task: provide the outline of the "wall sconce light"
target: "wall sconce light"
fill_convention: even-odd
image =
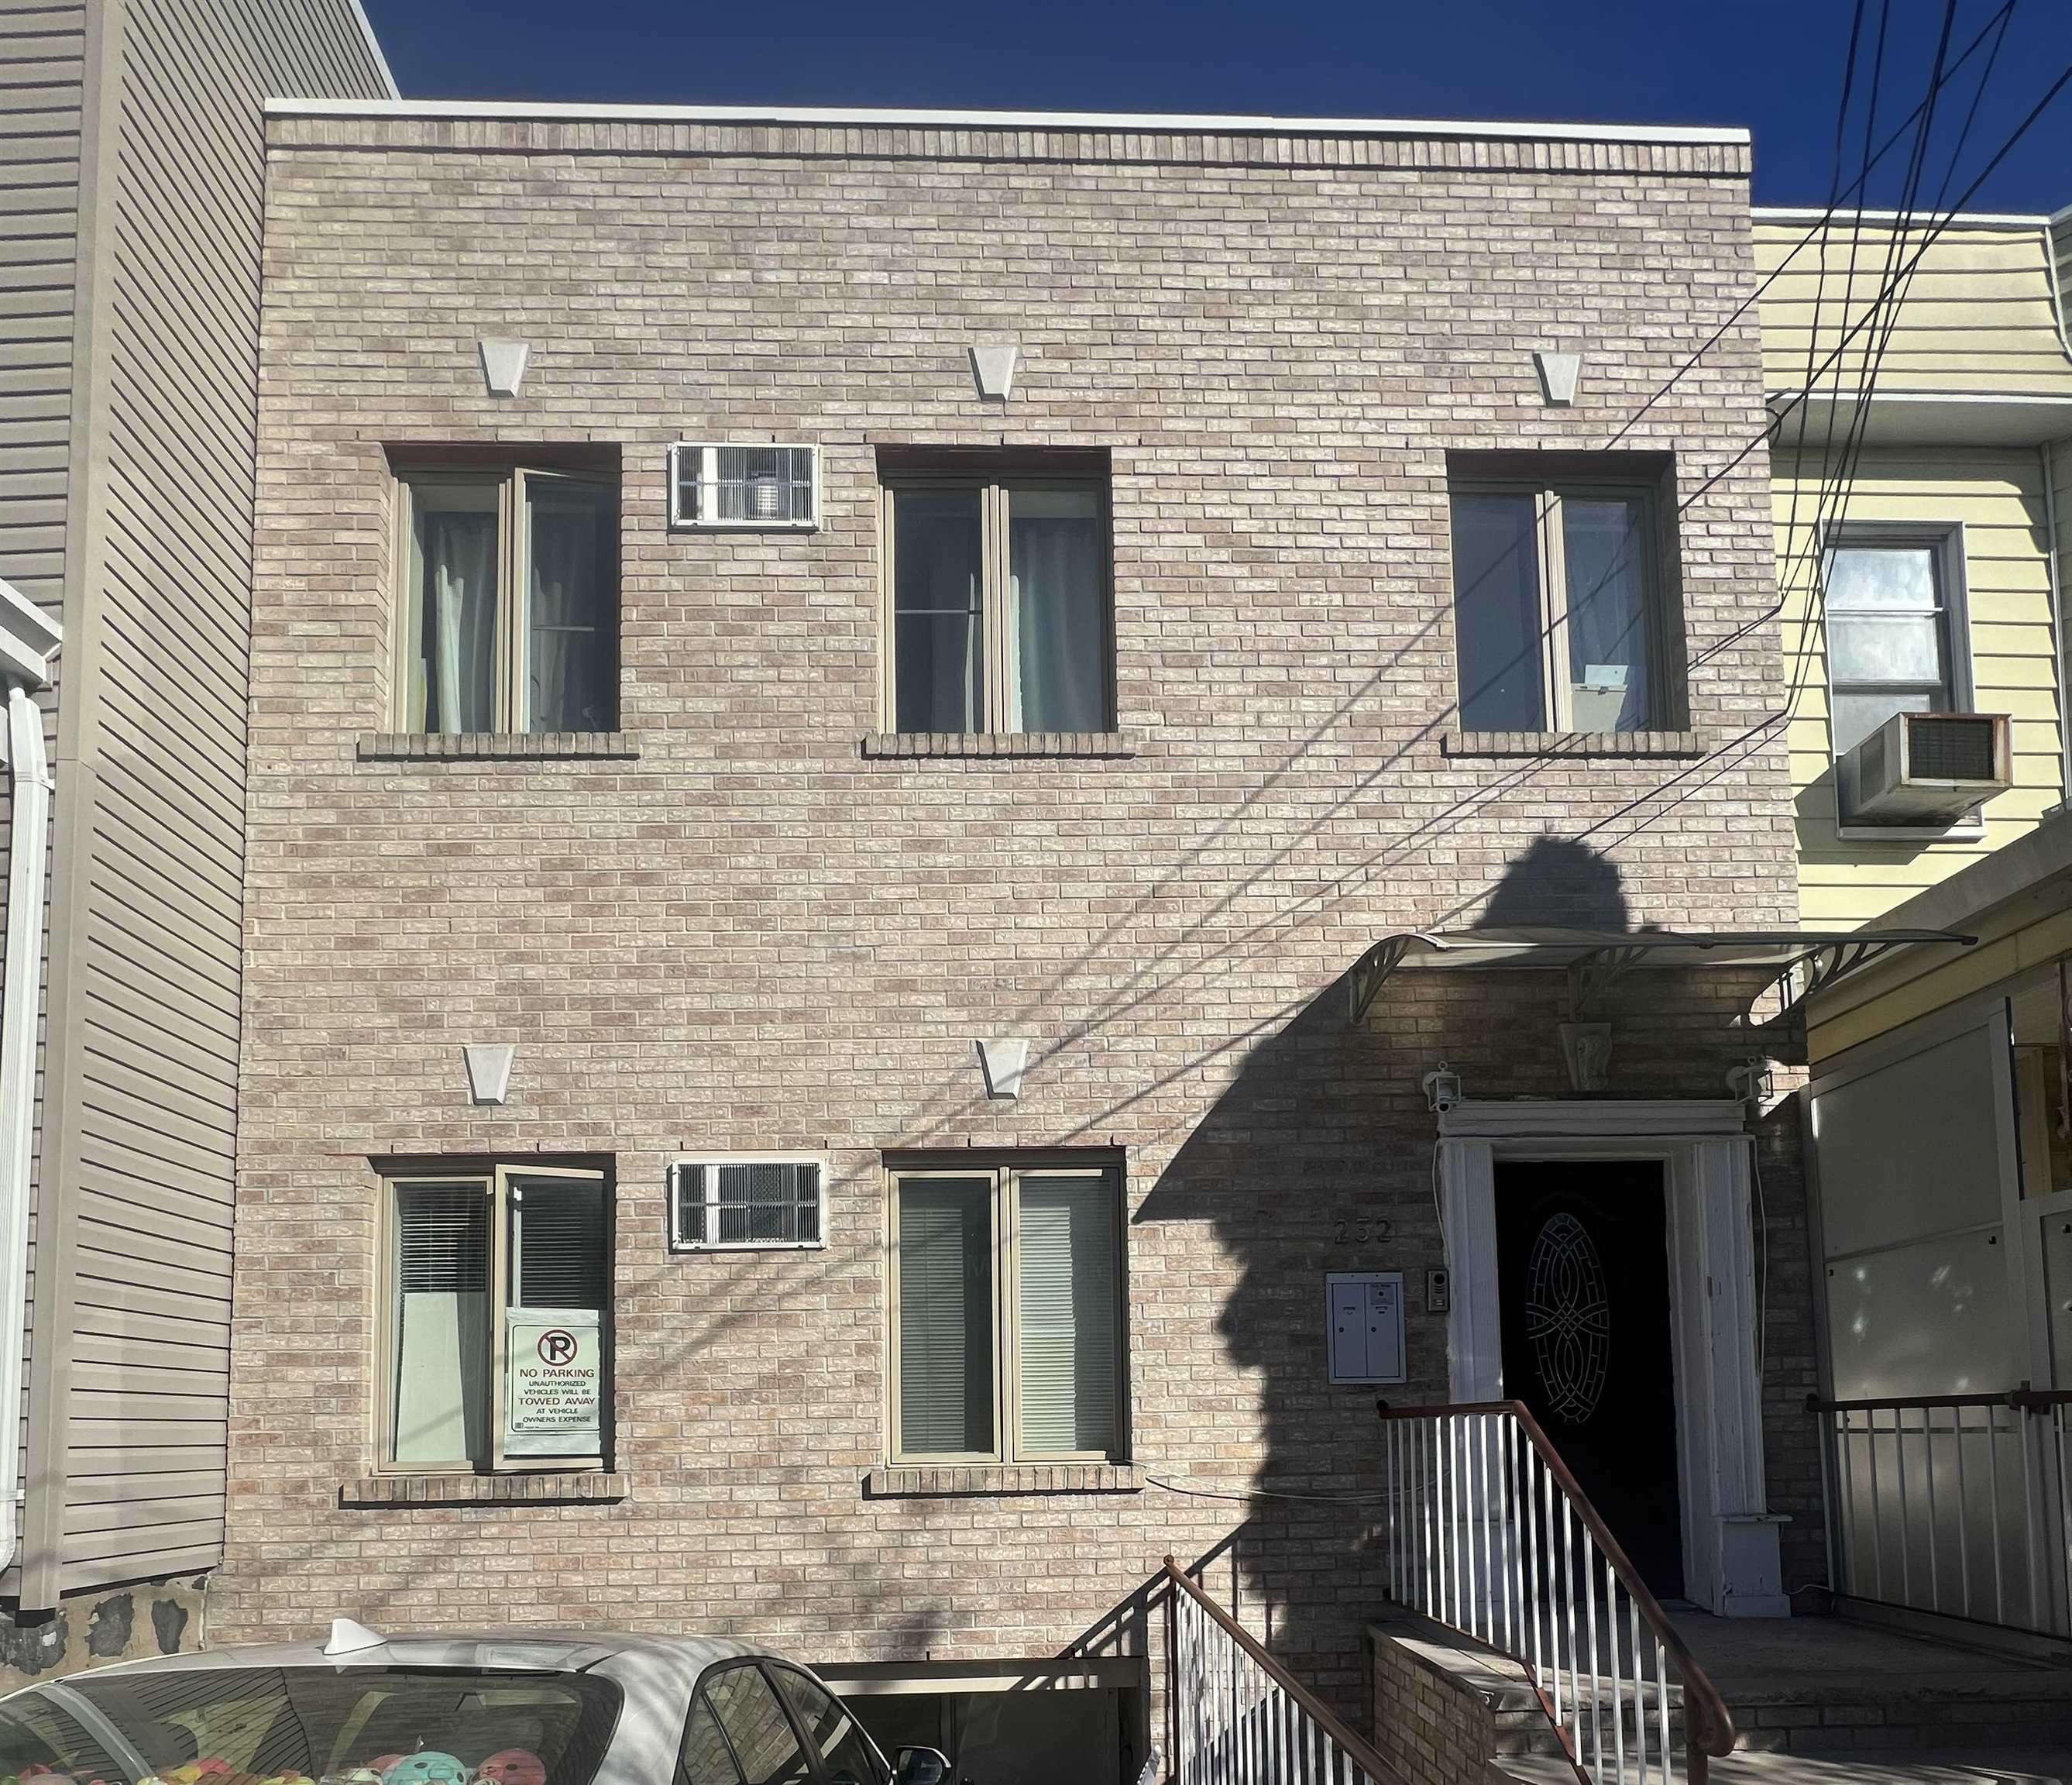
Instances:
[[[1464,1100],[1462,1078],[1442,1060],[1437,1069],[1425,1075],[1421,1082],[1429,1108],[1435,1113],[1443,1113]]]

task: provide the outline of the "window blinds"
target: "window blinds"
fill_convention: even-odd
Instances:
[[[398,1191],[399,1284],[404,1295],[479,1294],[486,1289],[487,1275],[488,1201],[484,1186],[478,1184],[410,1186]]]
[[[907,1455],[985,1453],[993,1449],[993,1314],[990,1283],[992,1179],[907,1179],[900,1185],[898,1218],[899,1320],[900,1448]]]
[[[512,1305],[522,1307],[600,1310],[605,1306],[606,1225],[602,1184],[594,1181],[545,1181],[529,1178],[511,1185]]]
[[[490,1202],[486,1183],[399,1185],[397,1194],[397,1334],[393,1394],[393,1452],[397,1463],[479,1462],[487,1445]]]
[[[1018,1395],[1021,1451],[1023,1454],[1109,1453],[1116,1442],[1117,1287],[1115,1195],[1106,1178],[1030,1174],[1021,1178],[1018,1204]]]

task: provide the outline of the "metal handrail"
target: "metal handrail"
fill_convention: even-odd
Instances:
[[[1517,1400],[1393,1408],[1384,1400],[1375,1404],[1383,1422],[1482,1417],[1507,1417],[1516,1423],[1662,1651],[1682,1680],[1686,1750],[1690,1778],[1697,1785],[1704,1779],[1707,1757],[1723,1757],[1733,1750],[1735,1732],[1731,1711],[1531,1412]],[[1490,1639],[1494,1632],[1460,1631],[1486,1644],[1537,1674],[1535,1660]],[[1544,1705],[1560,1730],[1560,1717],[1542,1694]]]
[[[1806,1412],[1820,1421],[1823,1500],[1830,1586],[1842,1596],[2053,1636],[2072,1635],[2072,1391],[2028,1387],[1970,1393],[1838,1398],[1808,1395]]]
[[[1860,1398],[1837,1400],[1809,1393],[1806,1398],[1806,1411],[1814,1413],[1889,1411],[1906,1411],[2005,1407],[2026,1411],[2041,1411],[2054,1406],[2072,1405],[2072,1390],[2041,1390],[2025,1387],[2017,1389],[1980,1393]]]
[[[1335,1714],[1276,1660],[1265,1647],[1209,1596],[1168,1554],[1163,1560],[1163,1571],[1170,1587],[1188,1596],[1297,1708],[1344,1752],[1357,1768],[1371,1779],[1388,1782],[1388,1785],[1410,1785],[1405,1775]],[[1176,1727],[1174,1742],[1174,1762],[1179,1766],[1182,1746]],[[1174,1664],[1174,1644],[1168,1643],[1169,1672]],[[1168,1708],[1177,1717],[1177,1705]]]

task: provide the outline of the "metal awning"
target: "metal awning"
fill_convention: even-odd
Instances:
[[[1405,932],[1388,936],[1367,949],[1349,974],[1353,1021],[1361,1019],[1388,977],[1400,968],[1457,971],[1566,970],[1577,1013],[1631,969],[1770,968],[1783,989],[1786,1009],[1898,948],[1922,946],[1970,947],[1976,937],[1942,930],[1896,928],[1833,932],[1795,930],[1684,932],[1656,929],[1631,931],[1522,927],[1441,932]]]

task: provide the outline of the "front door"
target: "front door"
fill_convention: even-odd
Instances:
[[[1610,1530],[1658,1598],[1682,1596],[1684,1577],[1676,1448],[1667,1217],[1663,1167],[1659,1161],[1498,1162],[1494,1179],[1504,1392],[1530,1409]]]

